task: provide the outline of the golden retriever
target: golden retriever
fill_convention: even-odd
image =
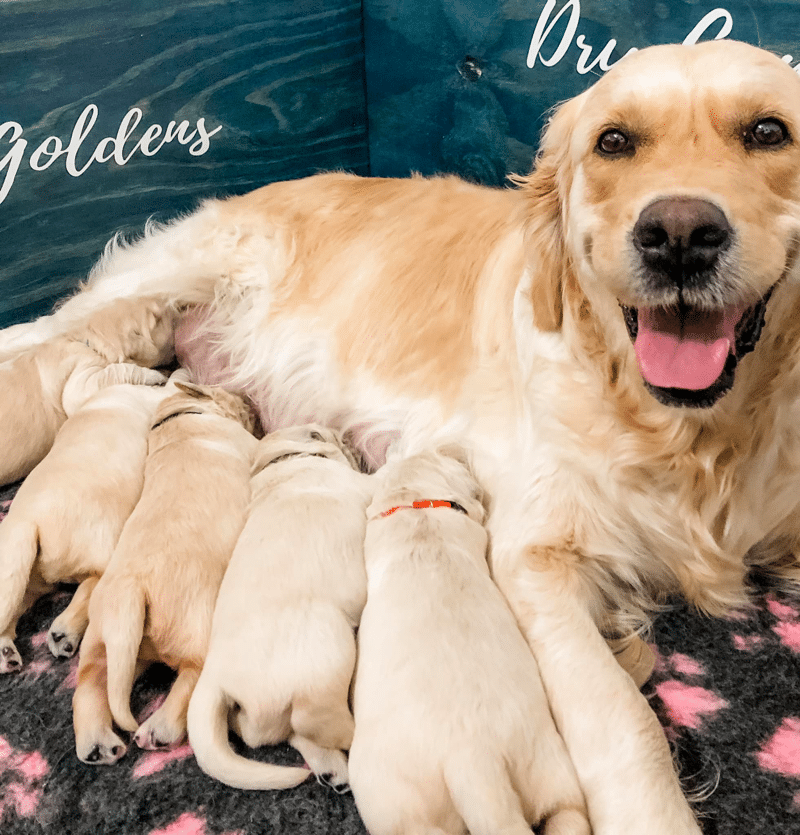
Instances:
[[[463,449],[443,446],[439,450],[392,457],[373,477],[378,483],[369,509],[364,555],[367,575],[367,601],[358,632],[358,662],[353,694],[355,732],[349,758],[350,781],[355,801],[370,835],[407,833],[531,835],[531,825],[541,823],[544,835],[590,835],[585,806],[574,767],[554,723],[536,663],[503,596],[489,577],[482,491],[469,470]]]
[[[87,623],[89,594],[110,560],[123,526],[141,494],[148,433],[156,407],[166,394],[163,387],[123,384],[104,387],[67,420],[57,434],[51,450],[22,483],[0,528],[0,575],[3,579],[0,600],[0,673],[20,670],[23,663],[14,643],[17,618],[57,582],[82,583],[69,606],[54,621],[47,638],[50,651],[57,656],[70,657],[76,650]]]
[[[367,597],[363,550],[367,505],[371,496],[371,477],[359,472],[355,460],[337,432],[315,424],[275,431],[260,441],[253,468],[249,515],[224,577],[215,609],[208,654],[190,703],[188,718],[189,739],[202,770],[228,785],[252,790],[295,787],[312,773],[339,791],[348,783],[347,762],[342,750],[349,749],[353,734],[353,719],[348,702],[356,655],[354,632]],[[228,741],[228,721],[250,747],[287,741],[303,755],[311,770],[251,761],[233,752]]]
[[[178,347],[185,363],[199,368],[206,356],[230,368],[227,385],[247,389],[259,403],[267,428],[312,420],[352,432],[368,461],[379,463],[392,436],[431,437],[446,424],[458,422],[489,500],[490,566],[537,658],[554,717],[578,772],[595,835],[686,835],[699,829],[684,797],[660,725],[629,675],[615,661],[604,638],[625,639],[646,623],[653,606],[676,591],[709,614],[720,614],[746,600],[745,576],[753,563],[798,577],[800,442],[800,295],[797,257],[800,238],[800,78],[778,57],[743,43],[716,41],[690,46],[657,46],[629,54],[585,92],[558,108],[547,127],[535,168],[511,189],[486,189],[449,177],[396,180],[329,174],[264,187],[244,196],[206,202],[198,211],[127,246],[111,247],[82,291],[51,316],[0,334],[0,352],[43,340],[118,297],[159,292],[172,302],[206,307],[183,324]]]
[[[127,747],[113,731],[111,718],[124,730],[135,733],[136,744],[147,749],[169,747],[185,735],[188,703],[205,657],[218,588],[244,521],[250,495],[249,474],[255,447],[254,415],[243,399],[224,390],[176,381],[177,392],[164,399],[155,412],[149,434],[142,495],[123,528],[109,564],[92,593],[89,605],[89,623],[80,652],[77,685],[72,704],[77,756],[86,763],[111,764],[123,755]],[[179,672],[163,704],[140,726],[131,713],[130,696],[137,673],[152,661],[162,661]]]
[[[84,323],[62,336],[57,336],[0,364],[0,387],[5,393],[0,402],[0,484],[11,483],[27,475],[46,456],[63,421],[103,386],[124,383],[163,383],[163,376],[150,368],[169,362],[173,356],[174,313],[161,302],[151,299],[123,299],[98,311]]]

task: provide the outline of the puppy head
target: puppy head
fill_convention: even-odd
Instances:
[[[359,463],[355,456],[343,439],[340,433],[327,427],[314,423],[276,430],[266,435],[259,443],[252,470],[253,475],[271,464],[296,457],[311,456],[320,456],[339,461],[356,470],[360,470]]]
[[[151,298],[123,298],[116,301],[95,313],[78,336],[109,362],[134,362],[145,367],[153,367],[169,363],[174,358],[174,329],[176,317],[174,310],[161,301]]]
[[[239,395],[226,391],[220,387],[199,385],[176,378],[174,374],[167,385],[174,388],[177,392],[163,399],[155,415],[154,425],[173,415],[194,411],[218,415],[236,421],[252,434],[256,426],[255,414],[247,402]]]
[[[571,309],[576,329],[595,328],[603,349],[623,358],[654,398],[669,406],[711,407],[732,387],[740,358],[756,349],[772,289],[796,277],[800,224],[800,77],[779,58],[752,46],[727,40],[687,46],[656,46],[628,55],[586,92],[559,108],[546,130],[536,171],[520,181],[531,197],[531,258],[554,256],[531,294],[544,312],[537,318],[559,325],[562,307]]]
[[[485,513],[483,503],[484,493],[471,471],[467,451],[456,443],[447,443],[433,449],[406,456],[398,454],[391,456],[375,476],[377,485],[372,503],[368,509],[368,515],[371,519],[394,507],[426,499],[451,501],[463,507],[471,519],[480,524],[484,523]]]

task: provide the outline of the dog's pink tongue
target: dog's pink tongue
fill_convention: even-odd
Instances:
[[[702,390],[712,385],[722,374],[729,353],[735,350],[735,328],[743,312],[743,308],[731,308],[713,312],[691,312],[681,320],[678,315],[662,308],[641,308],[638,312],[638,331],[634,347],[643,378],[653,386],[691,390]]]

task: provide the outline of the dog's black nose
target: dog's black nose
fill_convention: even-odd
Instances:
[[[693,198],[677,197],[657,200],[645,208],[634,226],[633,235],[634,245],[641,254],[646,266],[682,281],[682,277],[689,276],[713,268],[720,254],[730,246],[732,230],[723,212],[709,201]]]

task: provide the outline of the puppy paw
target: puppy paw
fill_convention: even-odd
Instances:
[[[345,794],[351,791],[348,780],[347,773],[343,776],[335,772],[327,772],[327,773],[315,775],[316,779],[319,784],[331,789],[338,794]]]
[[[13,641],[8,638],[0,638],[0,674],[5,673],[18,672],[23,666],[21,657]]]
[[[139,727],[134,736],[134,740],[139,747],[145,750],[163,750],[175,747],[182,741],[185,735],[184,729],[176,726],[159,715],[157,710],[152,716]]]
[[[350,791],[347,761],[345,756],[340,750],[319,748],[309,759],[310,751],[306,751],[306,759],[317,780],[320,784],[332,789],[338,793],[342,794]]]
[[[161,386],[166,384],[168,380],[167,376],[153,369],[142,369],[143,373],[143,378],[142,380],[143,384],[151,386]]]
[[[51,654],[57,658],[70,658],[74,656],[78,648],[81,636],[71,633],[58,625],[58,619],[55,620],[47,634],[47,644]]]
[[[126,752],[127,746],[120,738],[109,729],[102,736],[100,740],[95,739],[82,743],[76,742],[76,752],[79,759],[86,764],[95,765],[111,765],[117,762]]]

